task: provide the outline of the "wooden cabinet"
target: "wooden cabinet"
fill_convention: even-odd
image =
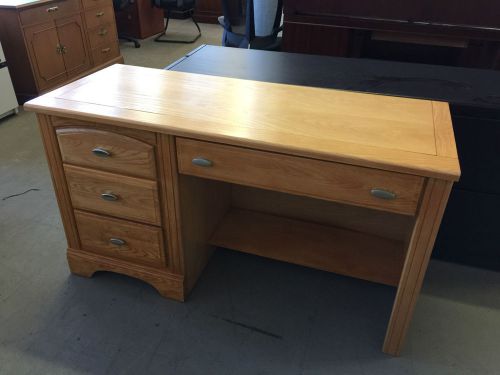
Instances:
[[[118,29],[121,34],[138,39],[144,39],[163,32],[164,28],[164,12],[162,8],[155,7],[151,0],[136,0],[124,9],[116,13],[116,20]]]
[[[89,0],[82,3],[81,0],[18,2],[4,3],[0,0],[0,37],[8,60],[14,88],[20,102],[24,101],[72,80],[113,63],[122,62],[119,50],[113,10],[111,0]]]

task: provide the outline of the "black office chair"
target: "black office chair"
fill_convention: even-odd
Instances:
[[[131,0],[113,0],[113,4],[114,10],[117,14],[118,13],[123,11],[132,4]],[[118,37],[119,39],[134,43],[134,47],[136,48],[140,48],[140,44],[136,39],[129,36],[123,34],[119,32]]]
[[[270,21],[274,21],[270,30],[259,30],[256,36],[255,8],[253,0],[222,0],[222,6],[224,15],[218,18],[220,24],[224,29],[222,40],[222,45],[228,47],[245,48],[267,50],[279,50],[281,46],[281,38],[277,36],[283,28],[280,26],[283,7],[283,0],[275,0],[276,4],[276,9],[272,9],[270,13],[266,15]],[[264,2],[269,0],[260,0]]]
[[[164,31],[154,39],[155,42],[178,43],[193,43],[201,37],[201,31],[199,26],[194,17],[195,0],[152,0],[155,6],[163,9],[166,14],[166,22]],[[198,34],[192,39],[188,40],[182,40],[162,39],[166,34],[169,23],[170,18],[172,13],[181,13],[190,17],[198,30]]]

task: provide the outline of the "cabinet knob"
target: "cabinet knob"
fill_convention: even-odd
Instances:
[[[45,10],[49,13],[52,13],[58,11],[59,7],[58,9],[58,6],[53,6],[55,7],[50,7]]]
[[[93,154],[99,157],[110,157],[111,155],[111,153],[107,150],[103,148],[97,147],[98,148],[94,148],[92,151]]]
[[[112,244],[118,246],[122,246],[126,245],[126,241],[122,239],[118,238],[110,238],[109,241]]]
[[[107,47],[109,48],[105,48],[100,51],[103,53],[107,53],[111,51],[111,48]]]
[[[105,200],[106,201],[116,201],[120,198],[119,197],[111,192],[101,193],[101,199]]]
[[[98,34],[99,36],[103,36],[107,35],[108,31],[107,29],[103,28],[99,30]]]
[[[96,17],[102,17],[104,14],[105,13],[101,11],[96,13]]]
[[[213,163],[211,160],[201,157],[197,157],[192,159],[192,163],[195,165],[203,167],[210,167],[214,164]]]
[[[370,192],[372,196],[382,199],[391,200],[396,199],[397,196],[396,193],[384,189],[378,188],[372,188]]]

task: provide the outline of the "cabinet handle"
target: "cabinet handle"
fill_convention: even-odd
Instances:
[[[100,51],[103,53],[107,53],[111,51],[111,48],[107,47],[109,48],[105,48]]]
[[[396,193],[384,189],[378,188],[373,188],[370,193],[371,193],[372,196],[382,199],[391,200],[395,199],[397,197]]]
[[[119,197],[111,192],[101,193],[101,199],[105,200],[106,201],[116,201],[120,198]]]
[[[92,151],[93,154],[99,157],[103,157],[103,158],[112,156],[110,155],[112,154],[108,151],[106,149],[97,147],[98,148],[94,148]]]
[[[100,36],[104,36],[107,35],[108,31],[107,29],[103,28],[98,32],[99,37]]]
[[[59,44],[57,44],[56,47],[56,52],[57,54],[61,54],[63,53],[62,50],[62,46]]]
[[[66,46],[61,46],[61,54],[66,54],[67,51]]]
[[[126,245],[126,241],[122,239],[118,238],[110,238],[109,241],[112,244],[118,246],[122,246]]]
[[[58,11],[59,7],[58,9],[58,6],[53,6],[55,7],[50,7],[45,10],[49,13],[52,13]]]
[[[96,13],[96,17],[102,17],[104,14],[105,13],[101,11]]]
[[[214,164],[213,163],[211,160],[201,157],[197,157],[192,159],[192,163],[195,165],[203,167],[210,167]]]

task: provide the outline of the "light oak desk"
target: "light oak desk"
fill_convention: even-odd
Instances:
[[[199,75],[119,65],[115,65],[26,103],[26,108],[37,113],[68,242],[68,261],[72,273],[88,276],[99,270],[113,271],[139,278],[151,284],[164,296],[182,301],[196,282],[216,245],[397,287],[397,293],[383,348],[384,352],[395,355],[399,354],[421,287],[436,235],[452,184],[460,175],[448,105],[444,103]]]

